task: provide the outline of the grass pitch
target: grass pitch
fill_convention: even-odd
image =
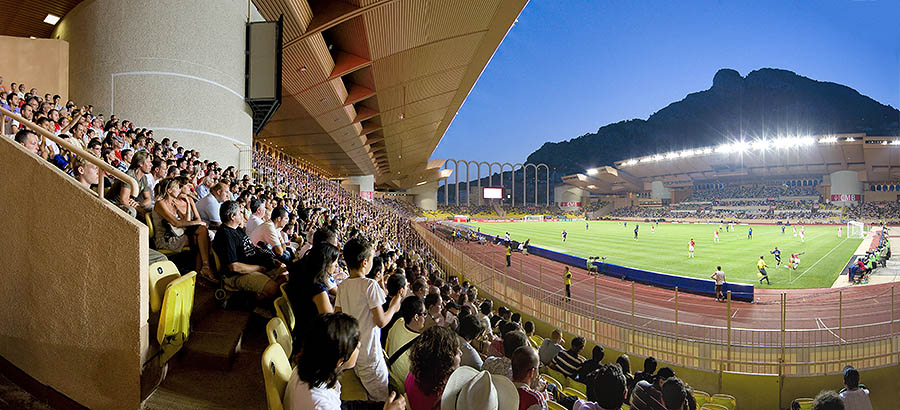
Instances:
[[[607,256],[606,262],[619,265],[665,273],[702,278],[709,278],[718,265],[722,266],[728,282],[754,283],[763,288],[830,288],[838,275],[863,240],[846,238],[846,226],[843,227],[843,237],[837,237],[838,226],[806,226],[805,243],[793,235],[791,227],[787,227],[783,235],[780,226],[767,225],[737,225],[732,233],[722,230],[719,234],[720,243],[714,243],[714,232],[719,230],[719,224],[682,224],[660,223],[651,234],[651,223],[639,222],[638,240],[633,239],[635,222],[624,223],[613,221],[591,221],[587,230],[584,221],[559,222],[468,223],[485,233],[502,236],[507,231],[513,240],[524,241],[530,238],[533,245],[582,257],[595,256]],[[760,256],[764,256],[771,285],[759,285],[757,265]],[[785,268],[792,253],[802,252],[800,266],[796,270]],[[782,265],[778,268],[771,252],[776,246],[782,251]],[[688,243],[693,238],[696,244],[694,258],[688,258]],[[568,232],[567,241],[563,242],[560,235],[564,229]],[[753,239],[748,239],[749,226],[753,227]]]

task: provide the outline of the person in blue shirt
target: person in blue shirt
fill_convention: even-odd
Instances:
[[[752,227],[753,226],[749,227],[748,234],[748,239],[752,239]]]
[[[780,266],[781,260],[781,252],[776,246],[775,249],[769,253],[773,254],[778,266]]]
[[[784,224],[783,226],[782,224],[781,229],[782,234],[786,233],[785,232],[785,228],[786,228]]]
[[[636,240],[638,239],[638,235],[639,225],[636,224],[634,230],[634,240]]]

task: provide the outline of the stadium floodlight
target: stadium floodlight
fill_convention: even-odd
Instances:
[[[890,145],[900,145],[900,140],[894,140],[892,141],[891,141]]]
[[[761,151],[767,149],[770,143],[768,140],[764,139],[754,140],[750,145],[754,150]]]
[[[657,154],[652,157],[652,159],[655,161],[659,161],[663,159],[665,157],[661,156],[663,155]]]
[[[819,139],[818,143],[828,144],[837,143],[839,138],[831,136],[833,137],[826,137]]]
[[[853,142],[856,140],[852,137],[849,137],[845,139],[847,140],[845,141],[849,142]]]
[[[709,147],[702,149],[702,154],[711,154],[713,151],[714,150],[710,147]]]
[[[642,159],[638,162],[643,163],[649,162],[653,160],[650,156],[642,158]]]
[[[721,144],[716,148],[716,152],[721,153],[729,153],[733,151],[733,148],[731,144]]]
[[[638,160],[635,159],[631,159],[626,162],[625,161],[625,165],[632,166],[630,165],[634,165],[638,163]]]
[[[680,153],[679,156],[683,158],[689,157],[694,155],[694,151],[689,149],[687,150],[685,150]]]
[[[675,159],[679,157],[679,155],[675,152],[670,152],[666,154],[665,158],[668,159]]]
[[[55,25],[59,22],[60,18],[61,17],[52,14],[48,14],[43,21],[48,24]]]
[[[587,172],[588,175],[596,175],[598,172],[599,171],[595,168],[590,168],[592,169],[588,169]]]

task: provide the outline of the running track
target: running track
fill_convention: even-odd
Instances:
[[[844,287],[842,308],[839,300],[842,289],[755,289],[756,303],[732,301],[732,336],[741,341],[741,332],[748,332],[743,338],[754,337],[753,343],[774,346],[780,343],[781,315],[781,294],[786,293],[786,345],[804,345],[829,344],[885,338],[891,331],[891,284]],[[481,264],[552,293],[546,300],[551,303],[559,304],[564,293],[563,274],[566,265],[533,255],[526,256],[518,252],[513,252],[511,267],[505,267],[505,247],[457,241],[453,245]],[[591,276],[583,268],[571,267],[573,274],[572,296],[574,300],[597,306],[599,315],[615,321],[631,324],[631,283],[606,276]],[[679,333],[699,339],[724,341],[727,336],[727,304],[718,302],[713,298],[680,292],[678,296],[678,311]],[[671,333],[674,327],[675,311],[675,291],[639,284],[635,284],[635,327]],[[894,325],[900,329],[900,318],[894,317]],[[895,298],[900,299],[900,289],[896,289]],[[594,299],[594,281],[596,281],[596,299]],[[894,303],[895,308],[900,308],[899,300]]]

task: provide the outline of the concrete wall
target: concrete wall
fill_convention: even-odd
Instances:
[[[437,195],[438,183],[435,181],[419,186],[412,187],[406,190],[407,193],[413,196],[413,203],[420,208],[426,210],[433,211],[437,209]]]
[[[584,203],[586,195],[583,189],[569,185],[562,184],[554,187],[554,200],[561,209],[568,211],[573,211],[578,209],[578,206],[562,206],[561,203],[582,203],[582,206],[587,205]]]
[[[651,184],[651,198],[656,199],[671,199],[671,194],[669,190],[664,185],[663,181],[653,181]]]
[[[6,138],[0,138],[0,173],[4,179],[0,186],[0,212],[4,216],[3,233],[0,237],[0,270],[0,355],[36,379],[88,407],[96,409],[135,409],[140,405],[140,370],[148,340],[148,229],[118,209],[99,199],[56,168],[26,152],[21,146]]]
[[[32,88],[36,88],[42,98],[45,93],[61,95],[63,102],[68,98],[69,90],[69,46],[67,42],[54,39],[33,39],[20,37],[0,36],[0,48],[7,57],[14,56],[14,58],[4,58],[3,66],[0,70],[0,76],[3,76],[3,84],[9,89],[11,82],[22,83],[26,84],[26,92]]]
[[[246,0],[145,1],[141,0],[88,0],[79,4],[60,21],[53,35],[68,42],[72,62],[69,71],[71,97],[79,104],[93,104],[97,113],[114,113],[121,119],[133,120],[137,126],[153,129],[157,138],[169,137],[180,142],[182,146],[199,150],[204,158],[218,161],[224,166],[234,165],[244,172],[249,171],[252,136],[252,120],[248,106],[244,103],[245,29],[248,7]]]
[[[897,201],[899,195],[900,197],[900,192],[896,192],[872,191],[864,191],[864,198],[865,202],[890,201]]]
[[[830,174],[830,195],[857,194],[862,194],[863,190],[863,186],[859,178],[859,173],[856,171],[838,171]],[[838,205],[849,205],[854,202],[848,201],[835,201],[834,203]]]

